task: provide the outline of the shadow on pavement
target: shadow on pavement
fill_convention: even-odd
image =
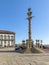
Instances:
[[[1,50],[0,53],[3,52],[4,53],[5,52],[10,53],[8,52],[12,53],[10,52],[15,52],[15,50]]]

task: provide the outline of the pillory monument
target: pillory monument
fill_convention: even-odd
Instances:
[[[28,53],[30,53],[32,48],[32,36],[31,31],[32,33],[31,28],[31,20],[33,16],[32,17],[32,13],[31,8],[28,8],[28,13],[27,11],[28,18],[27,16],[28,24],[28,40],[26,42],[26,46],[27,48],[25,52]]]
[[[28,14],[28,19],[27,17],[28,21],[28,48],[31,48],[32,46],[31,42],[32,44],[31,32],[31,23],[32,15],[31,8],[29,8],[28,11],[27,16]]]
[[[28,8],[28,13],[27,11],[28,18],[27,16],[28,24],[28,40],[26,40],[26,48],[25,53],[38,53],[43,52],[41,53],[45,52],[38,47],[34,47],[33,41],[32,38],[32,32],[31,25],[31,21],[32,17],[35,17],[31,15],[33,14],[32,13],[31,8]],[[40,46],[40,43],[39,44]]]
[[[32,13],[31,8],[28,8],[27,16],[29,17],[27,17],[28,23],[28,39],[27,39],[25,44],[25,40],[22,40],[22,45],[20,45],[20,47],[21,49],[17,51],[19,51],[25,53],[40,53],[43,52],[41,53],[45,52],[40,48],[40,44],[39,40],[36,40],[36,45],[34,45],[32,37],[32,33],[31,24],[31,19],[35,16],[32,16]]]

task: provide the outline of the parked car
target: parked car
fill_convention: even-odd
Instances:
[[[43,49],[49,49],[49,47],[47,46],[43,46]]]

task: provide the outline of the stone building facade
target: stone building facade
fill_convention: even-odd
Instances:
[[[10,46],[14,47],[15,45],[15,33],[10,31],[2,30],[0,30],[0,47],[12,47]]]

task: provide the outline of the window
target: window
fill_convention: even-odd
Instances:
[[[10,40],[10,36],[8,34],[8,40]]]
[[[11,40],[15,39],[14,38],[14,36],[11,36]]]
[[[4,35],[4,39],[6,40],[6,35]]]
[[[4,45],[6,48],[6,41],[4,41]]]
[[[8,40],[8,36],[6,36],[7,41]]]
[[[0,36],[1,40],[3,39],[3,35]]]
[[[0,38],[1,40],[1,36],[0,34]]]
[[[5,46],[6,45],[6,41],[4,41]]]
[[[14,42],[15,41],[11,40],[11,46],[14,46]]]

